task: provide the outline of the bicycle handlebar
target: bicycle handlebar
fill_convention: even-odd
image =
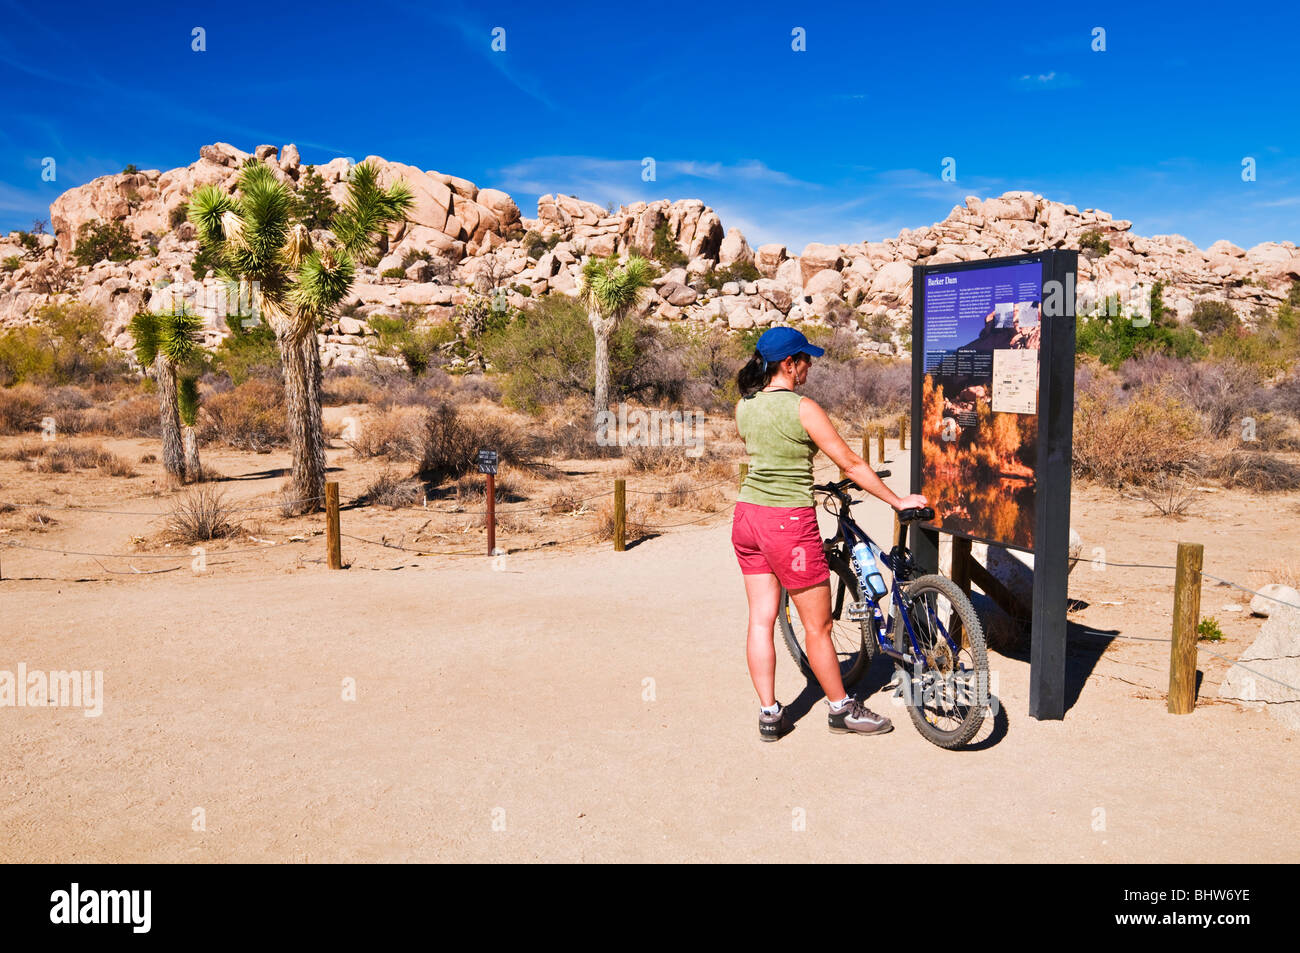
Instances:
[[[848,488],[856,485],[852,480],[847,478],[837,482],[815,485],[813,489],[830,493],[848,504],[859,502],[848,497],[845,492]],[[916,521],[933,521],[935,517],[935,511],[931,506],[910,508],[898,511],[899,523],[906,523]],[[891,474],[888,470],[876,471],[878,477],[886,477]]]

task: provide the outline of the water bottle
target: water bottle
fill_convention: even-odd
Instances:
[[[883,597],[887,592],[887,588],[869,547],[865,542],[860,541],[852,548],[852,556],[861,589],[864,595],[870,595],[877,599]]]

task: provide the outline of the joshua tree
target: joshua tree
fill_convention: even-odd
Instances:
[[[203,473],[198,450],[196,427],[200,396],[198,388],[198,377],[196,373],[188,373],[179,378],[178,395],[178,410],[181,423],[186,475],[189,482],[202,481]]]
[[[180,482],[198,479],[197,450],[194,455],[195,468],[188,467],[181,431],[181,414],[178,396],[178,369],[192,361],[198,350],[198,335],[203,321],[180,301],[174,310],[160,313],[139,313],[130,321],[130,330],[135,342],[135,353],[142,368],[152,367],[158,390],[164,467],[169,476]],[[186,380],[193,380],[188,374]]]
[[[653,276],[649,263],[642,257],[633,254],[624,266],[620,267],[616,256],[600,259],[592,257],[584,264],[581,291],[581,300],[588,310],[588,318],[595,336],[595,381],[594,408],[597,413],[608,409],[609,361],[608,343],[611,333],[622,319],[636,308],[645,289],[651,286]]]
[[[354,168],[348,181],[348,199],[329,219],[330,236],[317,248],[304,224],[291,224],[294,197],[265,164],[251,160],[241,171],[234,197],[210,184],[195,191],[188,208],[203,248],[212,248],[221,278],[251,285],[261,313],[274,331],[283,366],[292,464],[291,509],[304,513],[319,508],[324,495],[325,445],[321,412],[321,363],[316,334],[317,325],[338,307],[353,285],[356,262],[374,263],[378,235],[391,223],[402,220],[415,201],[409,188],[399,181],[385,190],[379,185],[377,169],[366,163]]]

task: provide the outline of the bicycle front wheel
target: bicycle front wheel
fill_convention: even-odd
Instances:
[[[952,581],[935,573],[917,578],[905,587],[904,613],[895,626],[895,649],[914,658],[910,664],[899,663],[904,667],[903,695],[912,721],[925,739],[948,750],[964,745],[977,733],[989,708],[989,682],[987,653],[982,625],[967,595]]]
[[[872,624],[869,620],[856,621],[849,619],[849,606],[861,602],[857,579],[851,569],[838,557],[828,554],[832,625],[831,640],[840,664],[841,676],[846,688],[854,683],[864,674],[876,652],[876,638],[872,630]],[[805,632],[797,610],[786,589],[781,587],[778,611],[778,622],[790,653],[804,675],[810,679],[816,679],[806,655]]]

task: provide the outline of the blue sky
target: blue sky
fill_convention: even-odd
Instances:
[[[0,90],[0,229],[25,228],[65,189],[133,163],[143,169],[188,165],[208,142],[297,144],[307,162],[376,154],[507,190],[532,217],[538,194],[559,191],[601,203],[700,197],[754,243],[877,240],[942,219],[970,193],[984,197],[1019,188],[1132,220],[1138,234],[1180,233],[1203,247],[1222,237],[1246,247],[1265,240],[1300,240],[1300,128],[1296,106],[1300,13],[1295,5],[1149,4],[909,4],[501,3],[219,4],[188,12],[171,3],[41,5],[0,0]],[[206,30],[206,52],[191,50],[193,27]],[[57,181],[40,179],[45,157],[56,160]],[[941,180],[944,158],[955,159],[956,181]],[[1105,29],[1105,52],[1091,50],[1095,27]],[[1254,159],[1256,181],[1242,181],[1242,161]],[[805,30],[806,51],[792,50],[793,29]],[[655,159],[655,181],[642,180],[645,157]],[[491,50],[496,27],[504,29],[505,51]]]

